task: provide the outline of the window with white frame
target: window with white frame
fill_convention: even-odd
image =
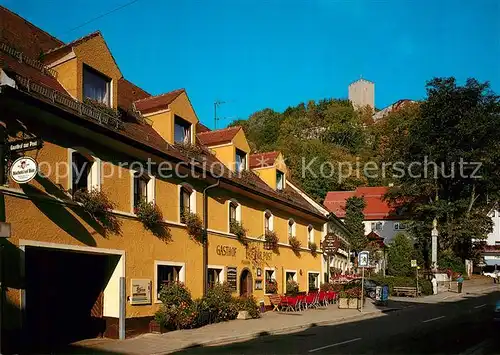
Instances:
[[[405,230],[407,228],[406,224],[405,224],[401,222],[395,222],[394,225],[394,230]]]
[[[277,293],[277,288],[276,273],[275,269],[267,268],[265,268],[264,273],[264,277],[265,293],[271,294],[272,293]]]
[[[155,181],[153,177],[150,176],[143,172],[134,171],[132,176],[133,182],[133,207],[136,208],[141,201],[148,202],[154,202],[154,191],[155,187],[154,185]]]
[[[73,194],[79,190],[83,190],[87,191],[93,188],[100,189],[100,160],[88,154],[73,150],[70,150],[70,167],[71,165],[70,183],[71,189]]]
[[[181,184],[179,191],[179,210],[180,222],[185,223],[184,215],[187,213],[196,213],[196,193],[194,189],[190,185],[186,184]]]
[[[276,189],[279,190],[283,190],[285,187],[285,177],[284,173],[278,170],[276,170]]]
[[[312,225],[308,225],[307,229],[308,235],[308,242],[310,243],[314,243],[314,229]]]
[[[317,272],[308,272],[308,291],[317,291],[319,288],[319,279],[320,281],[319,275],[321,275]]]
[[[89,67],[84,65],[83,70],[83,91],[84,97],[105,105],[107,106],[111,106],[111,80],[102,74],[93,69]]]
[[[381,222],[371,222],[371,230],[373,231],[378,230],[376,231],[381,231],[383,228],[383,223]]]
[[[236,172],[240,172],[246,169],[246,165],[247,155],[244,151],[237,149],[236,150],[236,159],[235,164]]]
[[[192,143],[191,134],[192,124],[189,122],[176,115],[174,119],[174,142],[179,143]]]
[[[155,261],[155,270],[156,278],[155,276],[156,286],[156,297],[158,301],[161,289],[163,286],[173,282],[185,282],[185,264],[177,262],[169,262]]]
[[[266,210],[264,214],[264,226],[265,232],[268,231],[273,231],[273,214],[268,210]]]
[[[296,234],[296,225],[295,221],[291,218],[288,221],[288,237],[294,237]]]
[[[225,282],[224,281],[224,271],[223,273],[224,268],[223,267],[219,267],[209,266],[208,269],[207,280],[209,289],[210,288],[212,287],[216,284]]]
[[[295,271],[289,270],[285,272],[285,276],[286,282],[291,281],[296,281],[297,279],[297,272]]]

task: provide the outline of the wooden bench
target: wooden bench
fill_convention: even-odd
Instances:
[[[413,297],[417,297],[417,289],[416,287],[393,287],[393,292],[392,292],[394,296],[403,296],[407,297],[408,296]],[[418,292],[419,295],[421,293],[419,292]]]
[[[273,311],[277,311],[281,310],[279,308],[281,305],[281,298],[279,295],[275,294],[273,295],[269,295],[268,297],[272,306],[273,306]]]

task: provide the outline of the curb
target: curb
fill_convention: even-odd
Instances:
[[[193,348],[211,346],[225,345],[231,343],[246,341],[266,336],[286,334],[305,329],[314,328],[312,327],[331,325],[341,323],[344,321],[371,316],[378,314],[383,314],[394,311],[400,310],[405,308],[389,308],[385,310],[378,310],[365,313],[360,313],[356,315],[343,317],[333,320],[329,320],[305,324],[283,328],[271,331],[264,331],[247,334],[239,336],[220,338],[198,343],[194,342],[186,346],[174,349],[164,352],[153,353],[152,355],[164,355]]]

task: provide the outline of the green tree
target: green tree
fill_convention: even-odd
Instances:
[[[364,232],[364,215],[363,211],[366,206],[365,200],[361,197],[354,196],[346,199],[345,216],[344,222],[346,226],[351,232],[351,236],[349,241],[351,245],[351,250],[358,252],[363,250],[367,246],[368,242]]]
[[[413,241],[407,234],[403,233],[398,233],[391,242],[389,246],[388,255],[388,271],[389,275],[396,276],[412,276],[414,271],[411,267],[411,260],[415,257],[416,251],[414,247]]]
[[[457,85],[455,78],[437,78],[427,82],[427,98],[419,106],[415,117],[407,122],[396,120],[398,132],[388,136],[386,142],[385,158],[393,162],[397,160],[403,162],[406,168],[411,167],[411,174],[406,170],[395,182],[396,187],[391,190],[387,197],[391,202],[404,208],[413,220],[413,231],[417,238],[429,238],[433,219],[437,217],[439,234],[440,250],[451,250],[462,259],[469,257],[473,249],[473,241],[485,238],[492,228],[491,220],[487,215],[499,197],[500,189],[500,172],[498,143],[500,139],[500,98],[491,91],[488,83],[482,83],[470,78],[464,86]]]

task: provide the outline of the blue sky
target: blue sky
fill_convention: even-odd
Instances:
[[[226,126],[232,119],[246,118],[253,112],[268,107],[281,111],[289,106],[313,99],[347,97],[347,85],[361,76],[376,83],[376,106],[382,108],[401,98],[421,99],[425,94],[425,81],[435,76],[454,76],[461,81],[469,77],[490,81],[494,90],[500,94],[500,2],[493,0],[459,1],[423,0],[408,1],[260,0],[247,1],[239,0],[141,0],[77,29],[72,29],[102,14],[129,2],[131,0],[45,0],[0,0],[1,4],[66,42],[96,30],[101,30],[124,76],[152,94],[159,94],[182,87],[186,88],[200,120],[213,128],[213,101],[219,100],[227,101],[218,111],[223,119],[217,126]]]

